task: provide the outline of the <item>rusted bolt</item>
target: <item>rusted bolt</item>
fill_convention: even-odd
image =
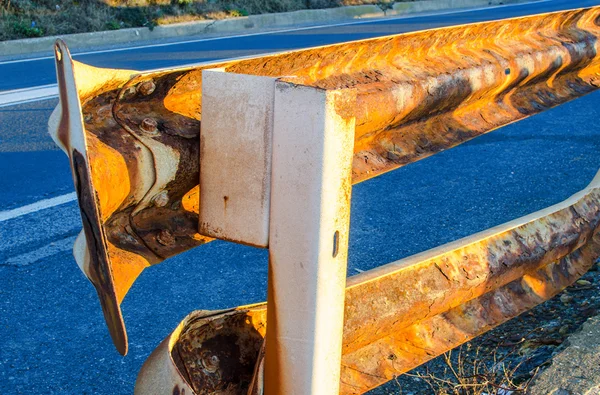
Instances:
[[[139,84],[137,89],[142,95],[147,96],[153,93],[156,87],[155,83],[151,80],[147,81],[145,81]]]
[[[163,191],[153,197],[152,201],[156,207],[163,207],[167,205],[169,201],[169,199],[167,191]]]
[[[218,356],[206,353],[202,356],[201,360],[201,364],[204,370],[209,373],[214,373],[218,370],[220,361],[218,357]]]
[[[151,118],[146,118],[141,122],[140,127],[140,129],[145,132],[151,134],[157,134],[158,131],[157,126],[158,126],[157,121]]]
[[[156,238],[157,242],[161,244],[161,245],[168,246],[173,245],[175,242],[175,238],[169,230],[165,229],[160,231]]]

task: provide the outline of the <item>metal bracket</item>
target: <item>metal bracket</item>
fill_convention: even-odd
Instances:
[[[218,69],[202,71],[202,113],[200,153],[200,191],[199,230],[201,234],[225,240],[261,247],[268,247],[273,115],[275,78],[226,73]]]

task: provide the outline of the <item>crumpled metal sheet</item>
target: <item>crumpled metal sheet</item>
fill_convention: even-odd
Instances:
[[[598,46],[600,7],[505,20],[429,30],[260,57],[150,73],[96,69],[71,61],[66,46],[62,45],[63,61],[73,65],[72,90],[60,89],[61,102],[50,129],[57,136],[63,135],[58,120],[72,129],[66,133],[83,142],[80,150],[65,149],[82,154],[89,180],[81,189],[80,206],[93,206],[97,215],[89,218],[89,229],[77,241],[75,251],[77,260],[98,291],[113,340],[121,353],[127,353],[127,341],[119,304],[143,268],[211,240],[197,232],[199,134],[201,119],[201,71],[208,68],[222,68],[227,72],[278,77],[297,83],[328,89],[350,89],[357,98],[353,113],[356,118],[356,133],[352,182],[359,182],[423,158],[509,123],[539,112],[597,89],[599,82]],[[59,87],[63,70],[58,61]]]
[[[600,173],[588,188],[557,205],[446,245],[369,271],[349,279],[346,294],[343,353],[341,371],[341,394],[361,394],[471,339],[551,298],[583,275],[600,256]],[[175,366],[194,394],[226,393],[231,394],[245,394],[253,376],[258,376],[253,367],[261,365],[261,347],[266,329],[266,303],[212,314],[205,312],[192,312],[168,339],[171,348],[158,347],[141,369],[136,385],[136,393],[151,394],[166,393],[174,388],[168,380],[160,383],[165,392],[154,392],[147,379]]]

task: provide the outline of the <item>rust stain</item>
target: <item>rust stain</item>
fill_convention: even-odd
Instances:
[[[258,357],[265,332],[265,327],[257,322],[266,319],[260,313],[257,317],[251,314],[240,315],[234,312],[206,317],[204,312],[186,317],[186,324],[180,334],[179,340],[173,348],[172,353],[177,354],[178,361],[185,370],[184,377],[188,377],[190,386],[197,392],[208,393],[245,394],[253,376],[255,363]]]

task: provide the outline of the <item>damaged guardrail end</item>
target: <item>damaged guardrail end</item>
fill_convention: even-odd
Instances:
[[[255,373],[255,362],[264,351],[262,347],[266,327],[260,323],[266,321],[266,310],[261,307],[246,306],[242,308],[218,311],[196,311],[188,315],[179,325],[172,335],[165,339],[146,361],[140,372],[136,381],[135,394],[143,395],[162,394],[195,394],[195,388],[201,387],[206,394],[222,393],[239,394],[246,392]],[[200,345],[205,345],[206,352],[194,354]]]
[[[75,189],[77,194],[83,226],[83,230],[76,240],[74,252],[78,265],[95,287],[98,294],[104,315],[113,341],[119,352],[124,355],[127,353],[127,336],[119,304],[120,300],[117,287],[114,282],[114,274],[110,265],[109,250],[101,224],[101,210],[93,180],[93,175],[82,115],[80,96],[94,85],[101,85],[108,81],[119,79],[123,82],[129,78],[130,74],[123,71],[106,71],[94,70],[88,66],[80,65],[80,74],[93,73],[94,79],[82,78],[76,83],[76,67],[64,42],[58,39],[54,47],[60,103],[50,118],[49,125],[50,134],[56,143],[69,157]]]
[[[120,308],[120,304],[135,280],[146,267],[213,239],[200,235],[197,230],[199,193],[198,188],[198,131],[195,135],[173,136],[164,131],[163,123],[150,116],[144,117],[140,122],[138,131],[119,124],[114,115],[114,104],[117,99],[126,100],[138,95],[152,101],[154,91],[162,88],[150,79],[146,79],[133,86],[125,86],[139,73],[135,71],[94,68],[72,60],[68,48],[60,39],[55,45],[55,58],[59,91],[59,104],[49,119],[49,131],[55,142],[69,157],[84,229],[75,241],[74,255],[79,266],[96,288],[113,342],[121,354],[127,354],[127,336]]]
[[[69,157],[84,229],[77,238],[74,247],[74,255],[80,268],[96,288],[108,328],[116,348],[124,356],[127,352],[127,336],[120,308],[120,304],[134,281],[145,268],[181,251],[211,239],[200,236],[192,225],[197,223],[197,190],[194,185],[178,184],[173,187],[165,187],[158,192],[159,185],[155,170],[161,157],[157,154],[169,150],[160,147],[161,143],[154,143],[141,139],[120,127],[113,117],[112,102],[120,95],[140,94],[148,97],[155,88],[150,81],[146,81],[121,93],[122,87],[138,72],[127,70],[100,69],[73,61],[66,44],[59,39],[55,45],[55,57],[59,95],[59,104],[49,119],[49,131],[55,142]],[[167,220],[149,226],[144,220],[149,216],[147,210],[157,213],[157,217],[168,216]],[[164,253],[158,251],[149,240],[172,249]],[[153,138],[161,140],[160,131],[153,131]],[[173,171],[173,166],[167,163],[167,167]],[[137,218],[131,212],[140,213]],[[180,231],[183,222],[185,231]]]

